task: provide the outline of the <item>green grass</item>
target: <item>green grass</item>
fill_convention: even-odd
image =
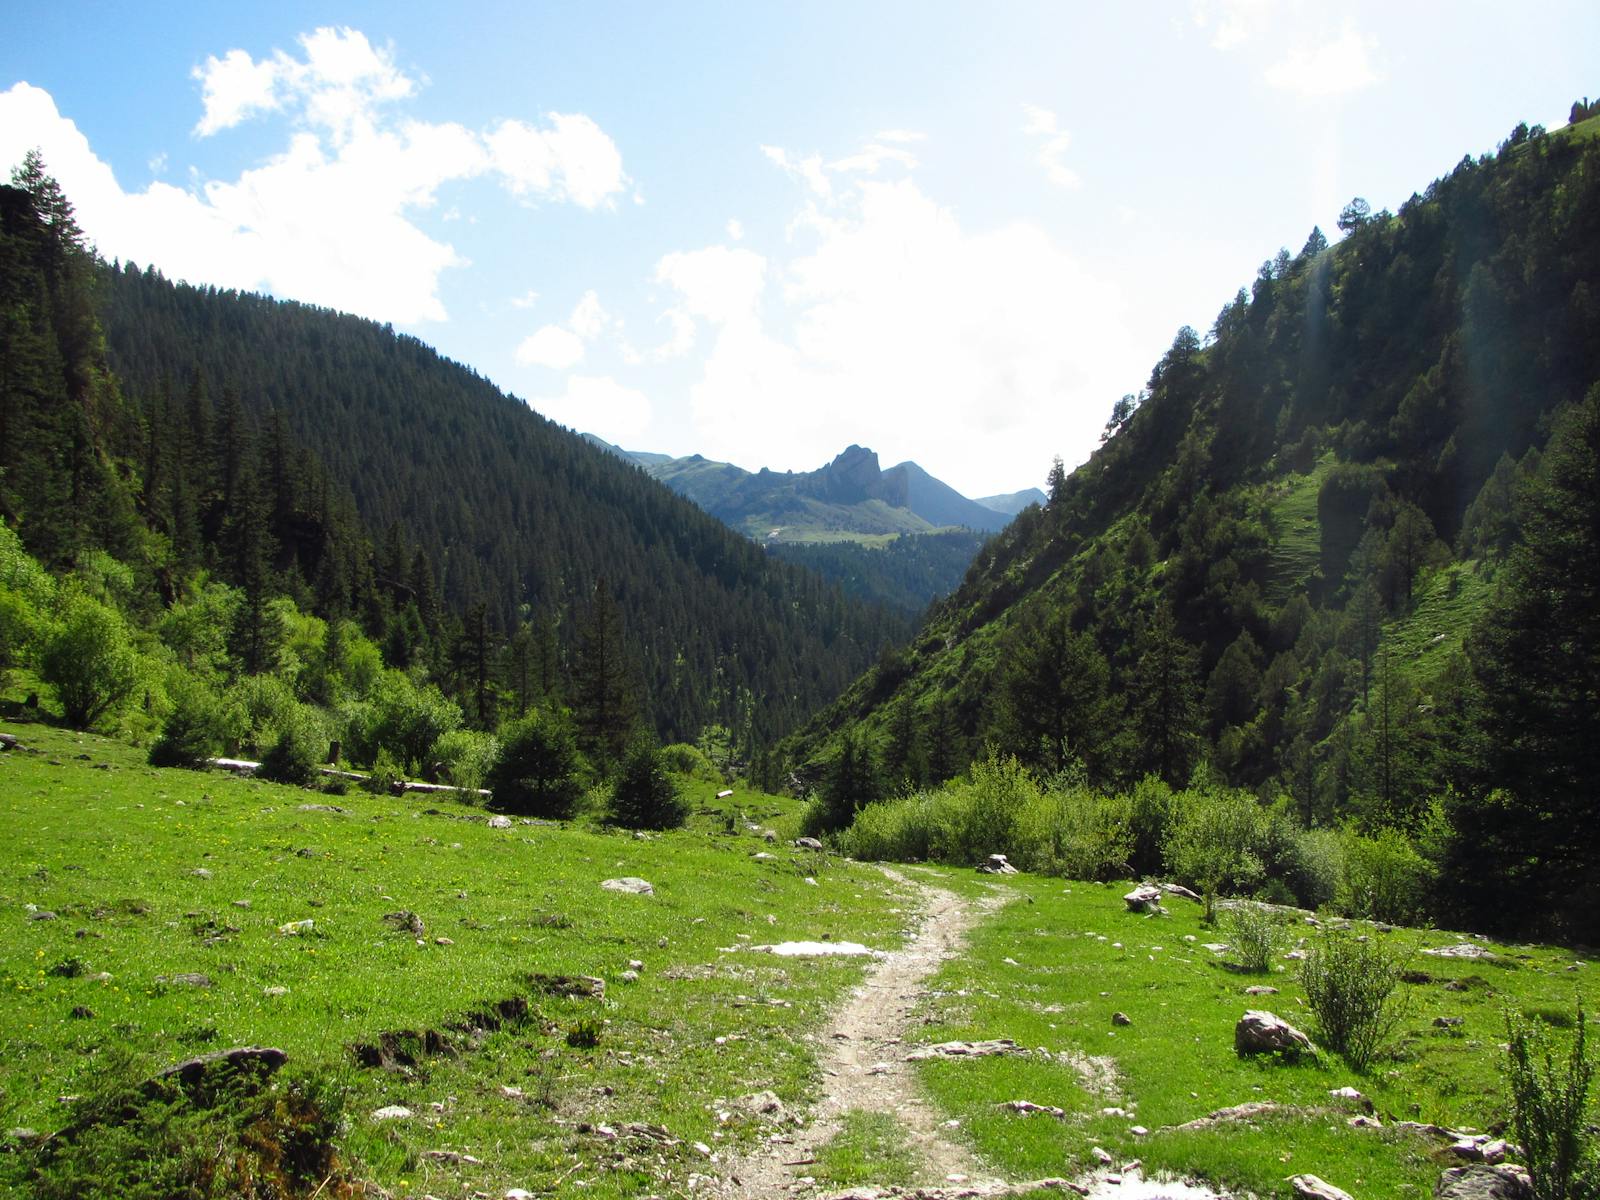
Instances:
[[[844,1115],[841,1130],[818,1151],[815,1168],[810,1172],[817,1181],[827,1186],[842,1187],[865,1184],[881,1187],[910,1185],[917,1175],[917,1159],[908,1144],[905,1127],[891,1114],[852,1110]]]
[[[59,1097],[93,1089],[100,1061],[116,1046],[128,1045],[153,1068],[208,1050],[251,1043],[283,1047],[295,1068],[325,1067],[347,1088],[352,1122],[345,1146],[371,1178],[399,1195],[586,1186],[603,1198],[679,1188],[705,1164],[693,1142],[719,1150],[757,1135],[753,1121],[719,1119],[717,1102],[766,1088],[802,1107],[815,1084],[813,1053],[803,1040],[861,973],[860,960],[774,960],[723,948],[822,935],[891,947],[900,939],[905,902],[876,871],[766,843],[742,825],[724,835],[718,809],[697,815],[690,830],[645,838],[540,823],[491,830],[482,811],[432,797],[329,796],[211,773],[153,770],[125,743],[33,725],[4,725],[40,752],[0,754],[0,785],[9,818],[0,871],[0,1125],[53,1130],[63,1118]],[[454,1047],[404,1070],[358,1069],[350,1048],[389,1031],[444,1031]],[[478,1004],[529,995],[531,1020],[474,1039],[447,1029]],[[608,982],[604,1001],[529,994],[529,973],[598,975]],[[600,880],[625,874],[650,879],[656,894],[641,898],[602,891]],[[732,803],[764,819],[792,809],[781,800],[738,791]],[[627,1136],[626,1122],[664,1125],[675,1146]],[[422,1159],[425,1149],[464,1151],[483,1165],[447,1166]],[[366,1114],[394,1103],[414,1110],[413,1120],[376,1124]],[[382,919],[404,908],[426,923],[420,939]],[[205,973],[212,987],[157,982],[179,973]],[[598,1037],[592,1049],[567,1044],[580,1026]],[[285,936],[282,924],[311,919],[312,932]],[[580,1129],[604,1124],[623,1132],[615,1141]],[[637,983],[621,981],[631,959],[644,963]],[[335,803],[346,812],[301,811],[305,803]],[[28,905],[57,913],[56,920],[31,920]]]
[[[1288,474],[1273,483],[1269,498],[1269,508],[1278,532],[1270,553],[1266,596],[1271,603],[1280,604],[1294,594],[1304,591],[1306,580],[1320,563],[1320,526],[1318,521],[1317,500],[1325,475],[1334,462],[1332,453],[1323,456],[1309,474]]]
[[[1050,1055],[923,1063],[921,1076],[937,1103],[960,1121],[979,1152],[1012,1179],[1089,1170],[1092,1146],[1102,1146],[1118,1159],[1274,1196],[1289,1196],[1287,1176],[1308,1171],[1360,1196],[1430,1196],[1441,1166],[1429,1156],[1432,1146],[1396,1130],[1353,1130],[1327,1093],[1348,1083],[1372,1098],[1384,1123],[1408,1119],[1485,1129],[1504,1118],[1502,1009],[1571,1011],[1578,988],[1592,998],[1590,968],[1569,971],[1574,955],[1551,948],[1494,947],[1501,959],[1473,963],[1415,954],[1409,969],[1428,973],[1429,982],[1400,985],[1406,1010],[1394,1053],[1381,1055],[1366,1075],[1357,1074],[1333,1055],[1300,1064],[1238,1057],[1233,1051],[1233,1026],[1247,1008],[1268,1008],[1306,1031],[1314,1031],[1291,968],[1265,977],[1231,973],[1201,943],[1223,939],[1200,923],[1200,906],[1175,900],[1169,917],[1147,918],[1126,913],[1120,894],[1127,888],[1018,876],[1007,883],[1034,902],[1016,901],[973,933],[970,954],[948,964],[930,986],[924,1041],[1005,1037]],[[1161,1132],[1226,1107],[1266,1099],[1290,1111],[1202,1132]],[[1067,1122],[1002,1113],[996,1105],[1016,1098],[1065,1108]],[[1452,944],[1459,936],[1403,930],[1388,936],[1411,948]],[[1276,996],[1248,997],[1243,988],[1263,982],[1282,989]],[[1464,1017],[1456,1029],[1433,1028],[1434,1016]],[[1111,1023],[1115,1010],[1132,1017],[1129,1027]],[[1444,989],[1452,979],[1465,979],[1465,992]],[[1142,1137],[1130,1132],[1136,1123],[1154,1132]]]
[[[1494,581],[1479,562],[1453,563],[1419,581],[1412,609],[1401,618],[1385,625],[1381,645],[1392,653],[1391,665],[1420,684],[1435,678],[1447,659],[1462,648],[1466,635],[1475,624],[1494,591]]]

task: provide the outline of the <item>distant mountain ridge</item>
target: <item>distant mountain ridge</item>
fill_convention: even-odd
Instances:
[[[733,528],[764,544],[833,542],[902,534],[922,534],[959,526],[983,533],[997,533],[1033,496],[1012,511],[971,500],[910,461],[883,470],[874,451],[852,444],[826,465],[810,472],[747,471],[733,464],[711,460],[697,454],[678,458],[623,449],[588,434],[589,441],[638,465],[652,476]]]

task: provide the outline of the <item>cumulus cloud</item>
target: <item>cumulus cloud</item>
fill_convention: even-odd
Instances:
[[[1315,44],[1301,43],[1294,46],[1283,58],[1265,70],[1264,79],[1273,87],[1310,98],[1330,97],[1360,90],[1377,82],[1379,77],[1374,61],[1377,40],[1346,25],[1338,37]]]
[[[1044,231],[1020,221],[985,230],[970,230],[910,178],[883,180],[834,171],[829,180],[832,203],[818,203],[817,189],[792,167],[794,156],[778,151],[767,156],[806,184],[787,257],[768,260],[748,251],[719,245],[664,257],[655,278],[675,292],[667,312],[673,321],[694,320],[710,342],[690,391],[697,449],[709,455],[795,468],[813,467],[839,452],[842,434],[891,455],[915,428],[919,460],[941,477],[1004,481],[1044,471],[1055,448],[1090,443],[1122,381],[1093,377],[1081,363],[1109,360],[1084,348],[1127,347],[1116,290],[1090,274]]]
[[[545,325],[520,343],[514,351],[514,359],[519,365],[544,367],[557,370],[567,370],[585,359],[587,344],[592,343],[614,322],[601,304],[595,290],[588,290],[580,299],[567,323]]]
[[[278,50],[258,61],[241,49],[210,57],[196,71],[203,111],[194,133],[210,138],[249,120],[272,116],[290,123],[285,147],[230,179],[195,180],[188,188],[157,182],[140,191],[126,191],[47,92],[22,82],[0,94],[0,166],[16,162],[35,145],[76,206],[81,225],[104,255],[154,264],[171,277],[245,290],[262,290],[406,325],[448,318],[438,292],[441,273],[467,264],[452,246],[422,230],[416,218],[436,205],[441,187],[478,178],[495,179],[518,198],[601,207],[630,186],[619,152],[609,136],[585,115],[550,113],[542,125],[507,119],[485,133],[454,123],[407,119],[395,107],[418,91],[417,81],[396,66],[392,49],[375,47],[358,30],[329,28],[300,37],[298,55]]]
[[[1031,105],[1023,105],[1026,118],[1024,132],[1040,139],[1040,144],[1034,161],[1044,170],[1047,179],[1054,185],[1066,190],[1072,190],[1081,186],[1081,178],[1078,173],[1065,165],[1064,159],[1070,144],[1070,133],[1059,128],[1056,114],[1052,111]]]
[[[649,427],[652,413],[650,401],[643,392],[621,384],[609,376],[568,376],[564,393],[558,396],[530,399],[529,406],[551,419],[574,429],[592,432],[614,443],[637,437]]]

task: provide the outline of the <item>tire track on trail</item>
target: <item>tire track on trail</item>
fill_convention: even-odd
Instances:
[[[893,869],[881,868],[891,882],[920,891],[922,903],[915,932],[906,944],[879,959],[818,1035],[823,1088],[803,1127],[779,1141],[764,1143],[726,1166],[719,1181],[718,1196],[777,1199],[810,1190],[806,1170],[820,1148],[840,1131],[845,1114],[855,1109],[892,1114],[906,1131],[908,1145],[919,1164],[919,1184],[936,1186],[953,1182],[985,1192],[1009,1190],[1000,1179],[979,1179],[989,1173],[967,1146],[949,1136],[942,1117],[925,1098],[904,1052],[915,1009],[929,979],[945,961],[959,953],[971,928],[1015,897],[1003,890],[974,903],[943,889],[909,879]]]

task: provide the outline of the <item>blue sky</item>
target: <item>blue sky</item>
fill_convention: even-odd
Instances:
[[[729,459],[749,468],[812,469],[853,441],[876,449],[886,465],[910,458],[972,496],[1041,483],[1054,453],[1081,462],[1117,396],[1138,388],[1181,324],[1200,329],[1281,245],[1298,251],[1314,223],[1334,238],[1337,212],[1355,194],[1392,209],[1469,153],[1491,151],[1519,120],[1560,126],[1574,98],[1600,94],[1600,6],[1589,3],[1347,3],[1336,7],[1270,0],[1171,0],[1165,3],[814,3],[475,5],[468,10],[415,4],[135,5],[61,3],[16,9],[0,52],[0,167],[38,144],[101,252],[197,282],[257,290],[361,313],[417,335],[563,423],[635,448]]]

